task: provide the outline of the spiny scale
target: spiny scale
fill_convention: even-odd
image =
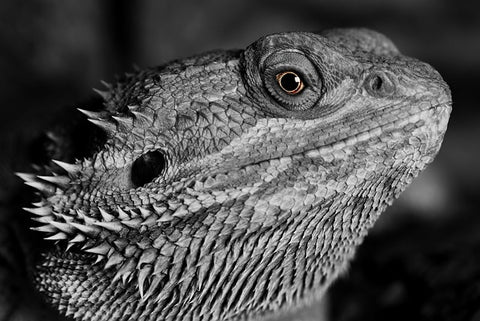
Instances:
[[[85,109],[77,108],[77,110],[81,112],[81,113],[85,115],[89,118],[94,119],[102,119],[103,114],[102,112],[98,112],[86,110]]]
[[[72,234],[76,232],[76,229],[72,225],[68,223],[64,223],[55,221],[51,221],[50,224],[55,227],[59,230],[65,233]]]
[[[53,211],[51,206],[44,206],[45,202],[41,201],[34,204],[35,207],[29,208],[25,207],[24,210],[40,217],[35,220],[47,225],[32,228],[33,230],[50,234],[44,239],[55,241],[68,240],[67,249],[71,248],[75,244],[82,243],[86,245],[87,238],[89,234],[92,238],[105,230],[117,233],[126,228],[116,219],[114,215],[99,207],[98,209],[101,216],[104,221],[98,221],[88,216],[80,210],[77,210],[78,219],[84,220],[87,224],[83,224],[74,221],[75,217],[62,214],[56,214],[59,218],[62,217],[65,222],[56,221]],[[114,259],[109,261],[110,265],[114,264],[119,264],[124,260],[119,258],[120,254],[115,251],[107,242],[100,245],[89,247],[84,251],[102,256],[109,254],[109,256],[115,255]],[[36,176],[21,173],[19,176],[29,180],[34,180]],[[120,207],[117,216],[129,217]],[[97,263],[101,261],[101,257],[97,257]],[[148,212],[142,211],[140,212],[145,215]]]
[[[107,222],[111,222],[115,217],[100,207],[98,207],[98,209],[103,219]]]
[[[97,227],[89,225],[85,225],[73,222],[72,222],[68,224],[70,224],[80,231],[87,235],[94,237],[100,233],[101,229]]]
[[[117,131],[117,125],[111,121],[105,120],[96,119],[88,118],[88,122],[89,121],[107,132],[107,134],[112,135]]]
[[[36,189],[41,192],[47,194],[54,194],[56,189],[55,188],[54,186],[48,183],[44,183],[39,181],[26,181],[25,184],[31,187]]]
[[[40,175],[37,177],[43,180],[57,185],[61,187],[67,187],[70,182],[71,181],[69,177],[65,176],[40,176]]]
[[[133,128],[134,124],[134,119],[131,117],[130,117],[112,116],[113,119],[126,128],[129,129]]]
[[[52,240],[56,241],[61,240],[65,240],[69,237],[63,232],[59,232],[51,236],[44,238],[47,240]]]
[[[41,216],[39,217],[32,217],[31,219],[36,222],[44,224],[48,224],[55,219],[51,216]]]
[[[110,255],[106,263],[104,268],[107,269],[113,266],[115,266],[120,264],[126,259],[120,253],[116,252],[115,252],[111,255]]]
[[[144,298],[144,291],[146,286],[147,277],[148,279],[151,275],[152,270],[151,266],[146,266],[139,271],[138,276],[138,285],[141,299],[143,300]]]
[[[106,242],[95,245],[94,238],[103,233],[119,233],[125,229],[138,229],[144,225],[161,225],[173,219],[175,215],[170,215],[165,207],[153,207],[149,209],[141,207],[127,211],[117,206],[117,211],[112,213],[100,207],[97,208],[101,221],[77,208],[77,216],[59,214],[55,217],[51,206],[45,206],[46,202],[42,201],[35,203],[33,208],[25,208],[25,210],[40,217],[42,225],[31,229],[48,234],[44,239],[54,241],[68,241],[66,247],[67,251],[73,246],[82,246],[83,251],[96,255],[95,265],[105,260],[104,269],[117,266],[116,280],[121,279],[123,283],[129,282],[136,276],[138,290],[142,300],[146,300],[155,293],[163,278],[158,269],[162,262],[169,265],[168,261],[160,260],[154,270],[152,264],[159,259],[163,259],[156,248],[147,249],[140,255],[126,259],[122,253],[122,246],[115,248]],[[64,185],[70,183],[70,178],[63,176],[37,176],[29,174],[19,173],[19,177],[31,183],[38,183],[37,179]],[[77,173],[82,166],[56,161],[54,162],[71,174]],[[179,207],[176,216],[183,216]],[[56,221],[62,218],[62,222]],[[155,245],[160,247],[162,243]]]
[[[43,216],[48,215],[52,213],[52,209],[50,206],[46,206],[44,207],[37,207],[31,208],[23,207],[23,210],[36,215]]]
[[[103,243],[99,245],[98,246],[86,249],[85,251],[93,254],[106,255],[111,248],[111,246],[110,245],[106,243]]]
[[[15,172],[14,174],[20,178],[25,182],[31,182],[35,181],[37,176],[34,174],[29,173]]]
[[[120,206],[117,206],[117,210],[119,215],[118,216],[120,220],[125,220],[130,218],[130,216],[124,211],[123,210]]]
[[[124,229],[129,228],[138,229],[145,220],[152,218],[153,223],[158,220],[158,212],[139,207],[136,211],[130,210],[130,215],[125,212],[122,208],[118,207],[116,213],[111,213],[100,207],[98,209],[100,215],[103,220],[99,221],[89,216],[81,210],[77,210],[78,217],[77,218],[66,215],[58,215],[58,219],[64,216],[64,222],[56,221],[50,206],[32,208],[25,208],[30,212],[45,218],[47,225],[34,228],[34,230],[50,234],[44,239],[55,241],[68,240],[67,249],[77,244],[83,244],[83,248],[85,252],[98,255],[95,264],[100,263],[105,257],[106,261],[104,265],[105,269],[115,266],[119,266],[116,279],[121,279],[123,283],[130,282],[134,275],[137,275],[139,291],[143,299],[150,297],[155,291],[155,289],[159,284],[162,277],[154,275],[151,278],[153,267],[151,266],[159,256],[158,249],[153,248],[143,251],[141,255],[137,255],[126,260],[121,251],[124,246],[118,244],[115,248],[105,241],[99,244],[95,245],[94,237],[102,233],[119,233]],[[86,224],[81,224],[78,220],[84,220]],[[45,202],[38,202],[37,205],[43,205]],[[129,220],[125,220],[120,221],[123,217]],[[161,246],[161,242],[156,246]]]
[[[75,243],[80,243],[85,241],[86,239],[86,237],[85,236],[81,234],[78,234],[68,242]]]
[[[46,176],[38,175],[27,173],[16,172],[15,175],[19,177],[23,180],[25,184],[38,190],[39,191],[48,195],[54,194],[56,191],[56,187],[64,188],[69,185],[70,179],[65,176]],[[31,212],[35,214],[37,213]]]
[[[110,117],[118,123],[127,129],[132,129],[134,121],[132,117],[125,117],[110,115],[110,113],[106,111],[91,111],[79,108],[76,109],[87,116],[87,120],[104,130],[111,135],[119,129],[116,123],[108,118]]]
[[[103,80],[100,80],[100,83],[109,90],[111,90],[113,86],[109,83]]]
[[[136,264],[134,258],[130,258],[123,262],[123,263],[117,271],[114,277],[113,282],[118,281],[116,280],[122,279],[122,282],[125,284],[127,280],[134,273]]]
[[[97,93],[103,100],[107,101],[110,97],[110,93],[109,91],[105,91],[94,88],[93,87],[93,91]]]
[[[124,225],[123,227],[122,224],[117,221],[105,222],[99,222],[101,221],[93,223],[95,224],[95,225],[103,228],[113,232],[117,232],[117,233],[124,229]]]
[[[41,225],[43,226],[35,227],[30,227],[30,229],[35,231],[47,233],[53,233],[57,232],[57,229],[51,225]]]
[[[67,163],[59,160],[56,160],[52,159],[52,163],[53,162],[57,165],[63,169],[68,173],[74,175],[78,173],[82,168],[82,166],[80,165]]]

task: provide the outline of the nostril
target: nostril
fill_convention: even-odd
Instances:
[[[166,168],[167,164],[166,158],[163,152],[158,150],[155,150],[144,154],[134,161],[131,168],[131,180],[135,188],[136,187],[140,187],[150,182],[163,173]]]
[[[369,94],[373,96],[382,97],[389,96],[395,93],[395,85],[393,81],[388,77],[382,73],[376,73],[376,72],[369,75],[365,81],[365,87]]]
[[[380,76],[376,75],[371,79],[370,87],[375,91],[377,91],[381,90],[383,82],[382,78]]]

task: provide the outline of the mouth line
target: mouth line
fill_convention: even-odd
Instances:
[[[261,164],[268,161],[294,157],[294,156],[303,155],[312,158],[323,156],[347,146],[352,146],[355,144],[367,141],[374,137],[378,137],[385,132],[390,132],[403,127],[411,123],[415,123],[422,120],[421,115],[436,109],[444,108],[446,109],[451,106],[452,102],[451,100],[433,105],[415,114],[393,120],[367,130],[363,130],[331,143],[319,145],[312,148],[275,157],[261,160],[256,162],[245,164],[239,167],[240,170],[244,169],[250,166]],[[382,131],[387,127],[391,127],[393,123],[397,125],[387,129],[386,131]]]
[[[381,134],[394,131],[404,127],[409,124],[413,124],[426,119],[421,117],[422,115],[430,112],[433,110],[440,108],[445,108],[452,102],[446,102],[433,105],[412,115],[396,119],[365,130],[363,130],[331,143],[322,145],[302,152],[293,154],[294,155],[301,154],[328,149],[328,152],[336,150],[362,142],[367,141],[374,137],[379,137]]]

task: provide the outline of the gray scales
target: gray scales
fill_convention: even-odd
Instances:
[[[253,320],[292,311],[321,298],[332,281],[346,269],[358,246],[378,217],[437,154],[447,127],[451,106],[450,90],[438,73],[426,63],[402,55],[386,36],[366,29],[339,29],[319,33],[281,33],[263,37],[242,51],[215,51],[154,68],[136,71],[101,92],[105,102],[102,111],[81,110],[91,121],[106,131],[108,139],[92,157],[70,164],[57,161],[57,173],[47,176],[18,173],[27,184],[39,190],[40,199],[29,210],[37,223],[33,228],[57,243],[52,251],[45,253],[35,272],[35,285],[43,296],[63,314],[77,320]]]

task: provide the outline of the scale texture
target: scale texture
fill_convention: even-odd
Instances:
[[[35,282],[40,293],[63,314],[77,320],[255,320],[292,311],[320,298],[334,279],[346,269],[358,246],[377,218],[437,154],[447,127],[451,106],[449,87],[431,66],[401,54],[391,41],[381,34],[366,29],[341,29],[319,33],[280,33],[259,39],[244,50],[212,52],[126,75],[100,93],[105,100],[100,111],[79,110],[106,133],[106,138],[93,155],[74,164],[52,161],[50,175],[17,174],[37,190],[39,196],[32,208],[25,208],[34,216],[33,228],[55,243],[43,256],[36,269]]]

